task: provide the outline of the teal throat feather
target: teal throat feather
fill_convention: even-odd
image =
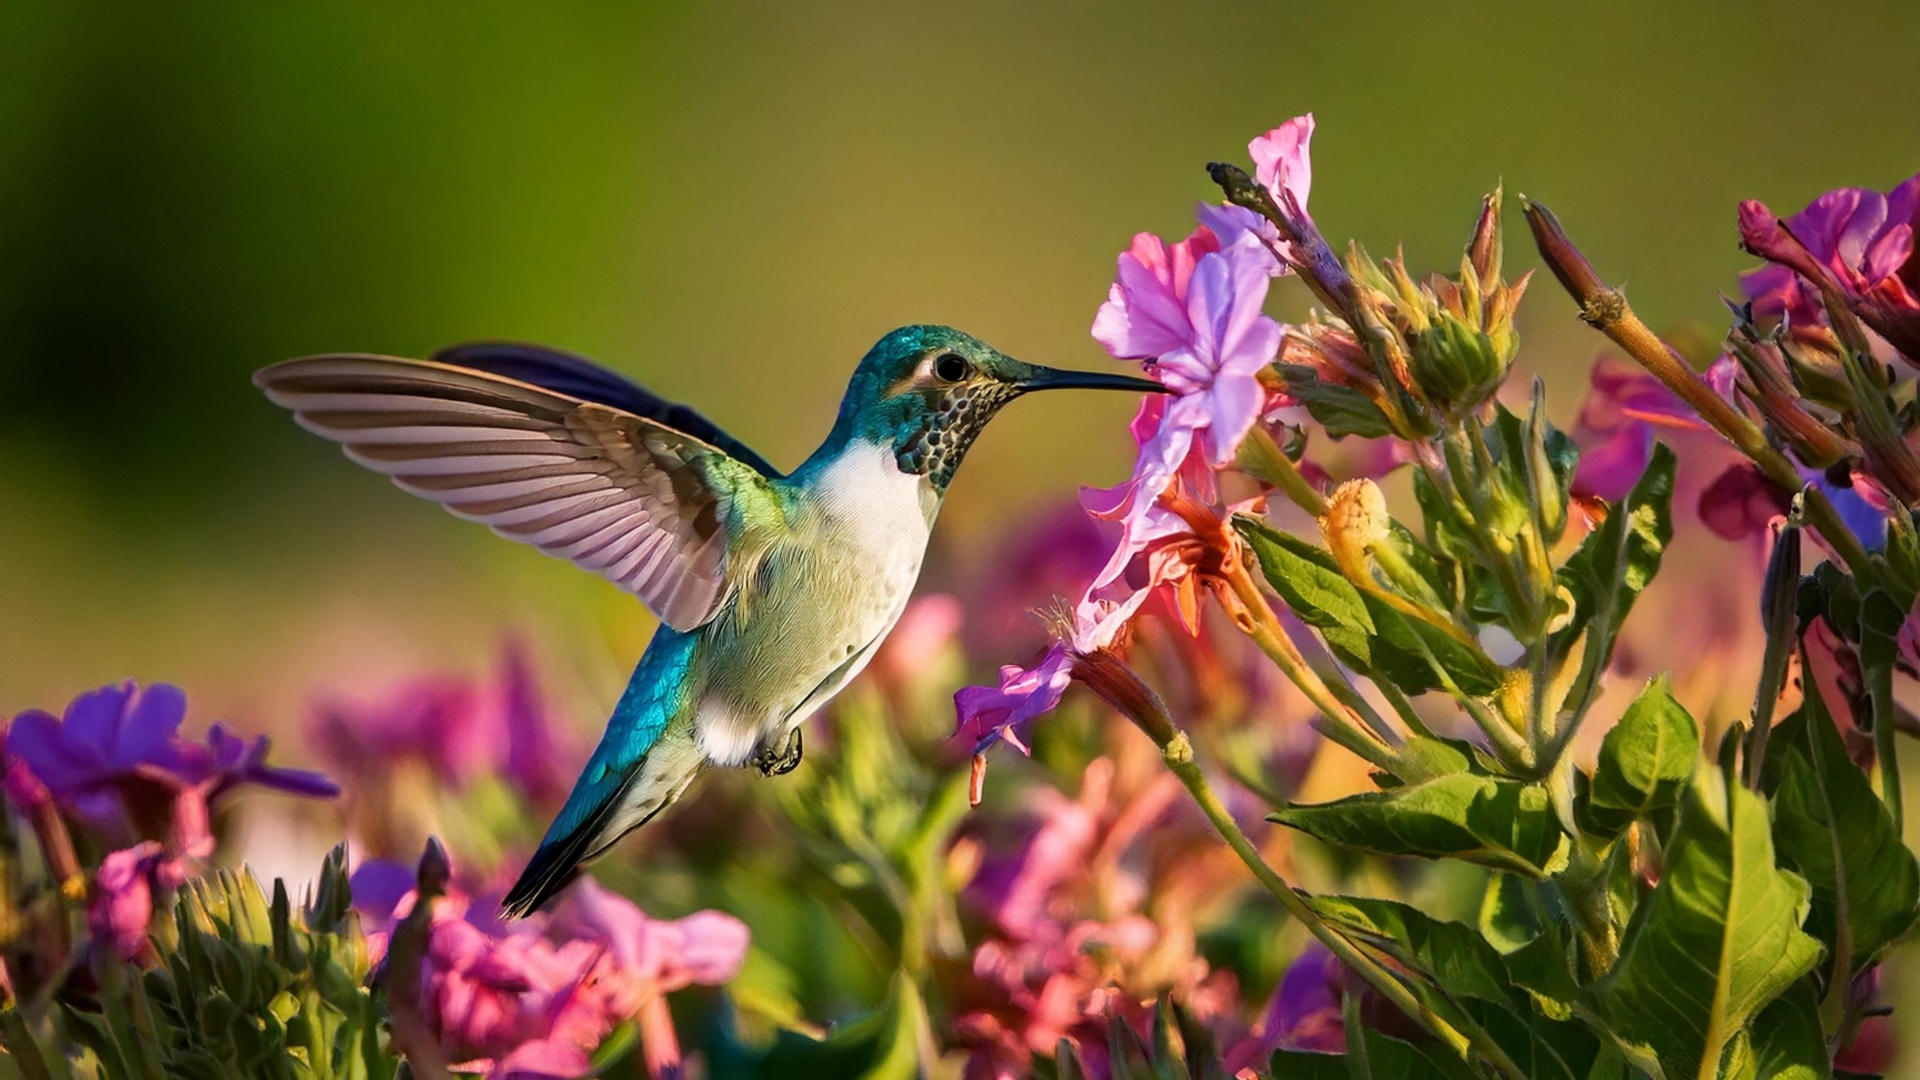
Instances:
[[[945,492],[970,445],[1005,404],[1028,391],[1072,387],[1157,392],[1157,383],[1116,375],[1062,371],[1019,362],[952,328],[915,325],[884,336],[857,366],[829,436],[798,470],[786,477],[711,422],[581,358],[529,345],[465,345],[424,362],[355,354],[311,357],[265,368],[254,381],[310,430],[341,443],[353,459],[389,476],[402,488],[605,577],[640,597],[662,619],[580,779],[502,908],[507,915],[525,915],[562,889],[584,865],[679,798],[705,767],[757,764],[770,774],[798,763],[798,726],[859,673],[900,616],[911,593]]]

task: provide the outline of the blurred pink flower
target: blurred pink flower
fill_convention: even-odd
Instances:
[[[926,676],[930,665],[938,661],[955,645],[966,610],[958,597],[945,593],[932,593],[915,597],[909,601],[896,624],[876,652],[868,670],[885,687],[905,687]]]
[[[450,677],[425,677],[405,683],[372,702],[323,701],[313,715],[307,732],[316,749],[340,771],[375,783],[402,760],[423,762],[440,782],[459,790],[483,775],[502,775],[531,800],[540,804],[565,797],[577,759],[575,741],[545,701],[524,648],[510,641],[491,684]]]
[[[147,841],[107,854],[97,873],[87,911],[87,927],[97,943],[110,945],[121,960],[131,962],[138,960],[149,953],[148,929],[152,916],[156,872],[165,854],[159,842]]]
[[[1920,310],[1920,265],[1913,260],[1914,231],[1920,219],[1920,177],[1918,173],[1885,194],[1861,188],[1843,188],[1825,193],[1784,222],[1788,230],[1852,297],[1869,298],[1898,309]],[[1778,318],[1784,315],[1793,325],[1822,326],[1827,318],[1818,287],[1781,262],[1774,262],[1741,276],[1741,288],[1753,302],[1756,316]],[[1745,219],[1764,217],[1769,226],[1773,215],[1759,203],[1742,203],[1743,234],[1756,231]]]
[[[583,1076],[571,1071],[618,1023],[637,1017],[655,1075],[680,1063],[678,1044],[665,1010],[656,1006],[664,995],[693,984],[717,985],[735,977],[744,961],[750,933],[739,919],[705,910],[676,921],[651,920],[629,901],[583,879],[553,913],[504,927],[461,890],[453,888],[434,902],[422,979],[426,1018],[448,1058],[495,1076]],[[413,872],[397,864],[372,859],[356,869],[351,882],[355,905],[368,920],[370,949],[383,957],[393,927],[412,910],[416,897]]]
[[[1156,771],[1145,784],[1128,786],[1111,758],[1099,758],[1088,765],[1075,798],[1041,787],[1031,797],[1030,810],[1037,823],[1009,858],[988,860],[966,894],[992,921],[992,933],[976,947],[970,979],[957,986],[955,1035],[969,1053],[967,1077],[1022,1077],[1034,1054],[1051,1055],[1061,1037],[1075,1044],[1091,1076],[1107,1076],[1106,1032],[1114,1015],[1143,1031],[1155,995],[1170,990],[1204,1023],[1232,1012],[1238,995],[1230,975],[1212,971],[1195,950],[1191,929],[1178,914],[1192,906],[1181,897],[1167,897],[1168,914],[1157,921],[1146,914],[1155,884],[1144,872],[1153,844],[1170,857],[1160,880],[1171,890],[1216,885],[1202,867],[1206,852],[1189,844],[1190,834],[1165,827],[1180,801],[1175,778]]]

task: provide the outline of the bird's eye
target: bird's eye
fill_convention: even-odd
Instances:
[[[971,365],[962,357],[957,354],[948,352],[937,357],[933,366],[933,373],[942,381],[956,383],[964,380],[972,373]]]

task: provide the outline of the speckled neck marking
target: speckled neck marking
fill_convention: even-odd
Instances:
[[[1000,408],[1021,393],[1017,388],[998,382],[977,382],[957,386],[942,392],[934,406],[921,411],[897,443],[896,458],[902,471],[926,476],[938,492],[944,493],[967,450]]]

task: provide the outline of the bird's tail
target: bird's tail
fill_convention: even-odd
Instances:
[[[585,865],[601,855],[621,837],[652,819],[680,796],[704,766],[705,759],[689,738],[669,731],[623,774],[596,774],[592,768],[581,778],[528,864],[500,904],[504,918],[525,917],[565,888]]]

